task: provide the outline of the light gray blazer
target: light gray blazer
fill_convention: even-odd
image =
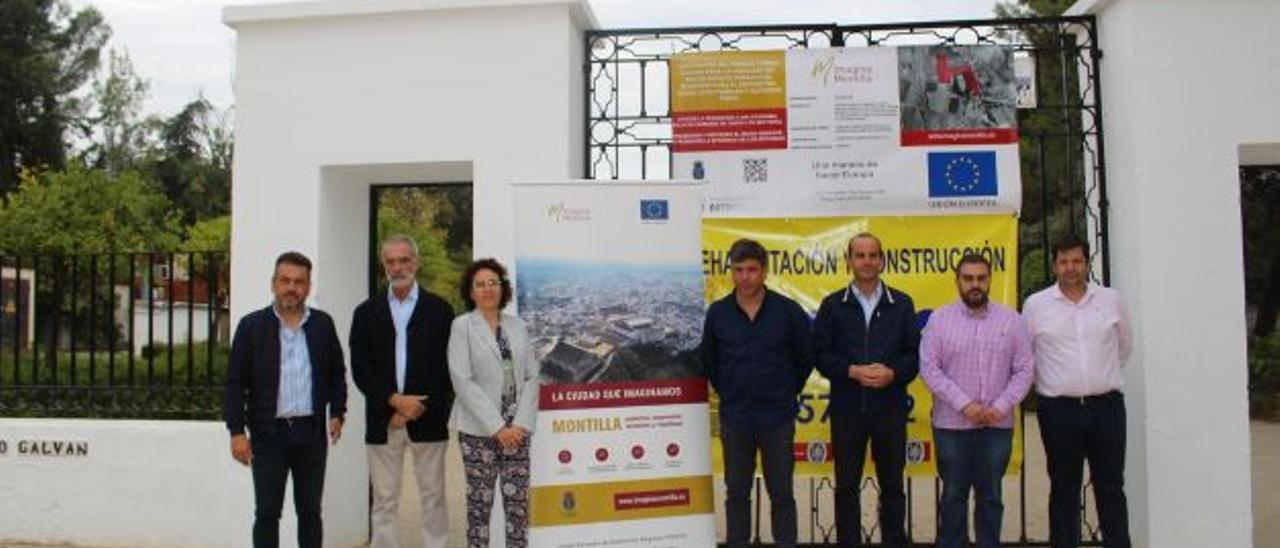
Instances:
[[[449,422],[449,428],[474,436],[492,436],[506,425],[500,412],[503,372],[499,348],[486,320],[477,309],[453,319],[448,347],[449,372],[456,396]],[[539,397],[539,364],[535,359],[530,339],[525,323],[517,317],[504,312],[501,316],[501,326],[509,344],[514,362],[514,374],[519,400],[516,414],[512,424],[533,433]]]

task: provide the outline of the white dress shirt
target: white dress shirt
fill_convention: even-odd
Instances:
[[[1038,394],[1050,397],[1079,397],[1103,394],[1123,387],[1124,380],[1122,369],[1131,352],[1132,338],[1126,312],[1118,293],[1110,288],[1088,284],[1084,295],[1079,302],[1071,302],[1056,284],[1029,297],[1023,307],[1023,314],[1032,337],[1035,356],[1035,386]]]
[[[882,281],[878,281],[874,289],[870,295],[864,295],[855,282],[849,285],[848,291],[853,294],[860,306],[864,314],[865,327],[869,328],[873,314],[881,298],[884,294],[884,285]]]
[[[418,286],[416,280],[404,300],[398,299],[392,289],[388,287],[388,300],[396,334],[395,361],[397,392],[403,393],[406,380],[407,366],[407,328],[418,300]]]

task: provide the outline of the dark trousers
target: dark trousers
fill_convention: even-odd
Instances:
[[[1011,456],[1012,429],[998,428],[980,428],[968,430],[953,430],[934,428],[934,439],[937,450],[937,467],[943,486],[940,504],[940,527],[937,546],[941,548],[964,548],[968,538],[968,512],[970,491],[975,492],[974,521],[976,546],[980,548],[998,548],[1004,507],[1002,501],[1002,480]]]
[[[251,462],[256,504],[253,540],[255,548],[276,548],[279,544],[279,521],[283,506],[287,478],[292,474],[294,503],[298,526],[297,537],[300,548],[320,548],[322,544],[321,504],[327,455],[327,438],[324,420],[312,417],[292,419],[277,419],[271,428],[256,428],[250,439],[253,457]]]
[[[906,409],[873,414],[855,415],[832,415],[831,420],[831,436],[833,444],[836,483],[835,496],[835,516],[838,546],[857,547],[862,545],[860,486],[864,467],[867,443],[869,439],[879,487],[879,524],[883,546],[897,548],[906,547],[904,475],[906,456]]]
[[[756,454],[759,453],[771,506],[771,520],[774,545],[783,548],[795,548],[797,541],[797,515],[793,489],[794,460],[793,456],[794,422],[763,428],[735,428],[722,422],[721,428],[726,494],[727,545],[731,548],[746,548],[751,539],[751,497],[756,466]]]
[[[1086,398],[1039,398],[1038,417],[1051,485],[1049,509],[1051,546],[1057,548],[1078,546],[1081,526],[1080,508],[1084,461],[1088,461],[1104,547],[1127,548],[1131,545],[1129,536],[1127,502],[1124,490],[1124,467],[1126,444],[1126,414],[1123,395],[1117,391]]]

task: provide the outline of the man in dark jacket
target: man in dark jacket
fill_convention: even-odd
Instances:
[[[298,545],[304,548],[322,547],[321,506],[328,442],[336,443],[341,435],[347,396],[343,353],[330,315],[305,305],[310,287],[311,261],[299,253],[287,252],[277,258],[271,283],[274,304],[246,315],[238,324],[231,347],[224,402],[224,418],[231,437],[232,458],[252,468],[256,505],[253,538],[255,547],[278,547],[278,527],[288,475],[293,474],[295,509],[298,521]]]
[[[757,242],[745,239],[736,241],[728,252],[735,291],[708,306],[701,348],[703,365],[719,397],[720,436],[723,450],[726,497],[727,545],[731,548],[746,548],[751,538],[751,493],[758,452],[771,504],[772,529],[775,546],[795,548],[797,540],[797,519],[793,488],[794,459],[792,454],[797,410],[796,398],[813,368],[813,349],[809,317],[796,302],[765,287],[768,263],[766,250]]]
[[[879,277],[884,265],[881,243],[872,233],[859,233],[849,241],[846,259],[854,276],[851,284],[825,297],[815,319],[815,336],[818,347],[817,367],[830,380],[831,392],[829,404],[836,479],[835,497],[837,537],[840,547],[862,546],[860,488],[868,438],[870,442],[879,484],[880,528],[884,547],[906,547],[905,500],[903,485],[906,449],[906,424],[909,405],[906,387],[917,375],[919,335],[912,298],[884,284]]]
[[[389,286],[386,292],[378,292],[359,305],[354,312],[349,342],[354,382],[366,397],[366,440],[373,497],[371,512],[372,548],[398,547],[398,509],[404,455],[411,455],[421,498],[423,537],[426,548],[444,548],[447,544],[448,531],[445,501],[445,476],[444,457],[448,440],[447,423],[454,396],[448,371],[447,346],[454,313],[452,307],[438,296],[417,287],[418,250],[415,242],[405,235],[393,235],[383,243],[380,256]]]

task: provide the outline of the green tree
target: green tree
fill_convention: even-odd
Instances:
[[[18,188],[0,208],[0,250],[10,253],[97,253],[127,251],[160,251],[173,249],[179,242],[179,226],[166,197],[134,171],[113,175],[103,170],[85,168],[77,162],[71,162],[65,171],[25,172]]]
[[[92,141],[82,156],[86,164],[105,169],[111,173],[118,173],[135,167],[148,147],[149,124],[142,114],[142,108],[148,94],[149,83],[136,74],[127,52],[111,50],[106,71],[93,84],[91,99],[94,111],[89,120]]]
[[[231,218],[229,214],[200,221],[186,228],[187,237],[180,247],[182,251],[191,253],[190,258],[193,271],[209,276],[216,275],[225,280],[229,275],[229,262]]]
[[[115,175],[100,169],[89,169],[72,160],[64,171],[24,172],[18,188],[0,208],[0,254],[37,254],[45,257],[37,267],[44,277],[37,291],[36,303],[41,345],[45,346],[45,367],[55,367],[58,353],[58,334],[66,332],[78,333],[82,337],[114,337],[116,333],[109,314],[98,315],[95,323],[87,309],[110,310],[109,294],[95,294],[92,289],[93,279],[109,279],[110,265],[132,256],[100,256],[105,253],[172,250],[179,240],[179,226],[164,195],[135,172],[128,171]],[[66,303],[67,294],[89,296],[78,303]],[[115,274],[121,277],[126,270],[117,269]]]
[[[66,163],[67,131],[78,127],[84,118],[84,100],[75,94],[93,75],[98,67],[100,52],[110,35],[110,30],[97,10],[91,7],[72,8],[65,0],[5,0],[0,3],[0,197],[15,190],[23,169],[61,169]]]
[[[1280,312],[1280,166],[1257,166],[1240,168],[1241,186],[1242,228],[1243,237],[1246,303],[1256,311],[1251,333],[1256,337],[1269,337],[1275,334]]]
[[[230,242],[231,220],[230,214],[200,221],[186,228],[187,238],[181,245],[180,249],[189,253],[186,260],[191,272],[203,277],[213,283],[218,301],[225,303],[228,296],[228,285],[224,282],[230,278]]]
[[[1015,0],[1013,1],[1002,1],[996,2],[995,9],[996,16],[1001,19],[1054,16],[1063,14],[1077,0]]]
[[[1078,56],[1082,53],[1071,34],[1063,32],[1058,24],[1023,25],[1002,35],[1005,40],[1029,46],[1024,52],[1034,58],[1038,105],[1034,108],[1020,109],[1018,118],[1023,189],[1019,231],[1022,293],[1028,294],[1044,287],[1051,282],[1050,254],[1044,252],[1046,244],[1070,234],[1083,237],[1086,226],[1082,113],[1077,106],[1081,103],[1078,64]],[[996,2],[995,15],[1002,19],[1060,16],[1074,0],[1017,0]]]
[[[1280,410],[1280,339],[1275,332],[1280,314],[1280,166],[1250,166],[1240,168],[1241,188],[1242,230],[1247,316],[1252,317],[1248,342],[1248,367],[1250,403],[1251,411],[1265,417],[1275,417]]]
[[[187,228],[187,237],[182,246],[183,251],[224,251],[229,249],[230,241],[231,220],[229,214],[200,221]]]
[[[146,170],[158,183],[164,193],[179,211],[180,219],[185,226],[200,220],[228,214],[230,210],[232,139],[226,113],[219,110],[201,96],[172,116],[157,122],[158,139],[148,158]]]
[[[377,242],[392,234],[407,234],[417,242],[419,249],[419,263],[418,280],[420,286],[445,298],[459,311],[463,310],[458,288],[461,273],[472,259],[471,234],[471,187],[466,185],[433,185],[428,187],[382,190],[379,195],[377,217]],[[376,262],[378,249],[373,249],[375,255],[372,259]]]

